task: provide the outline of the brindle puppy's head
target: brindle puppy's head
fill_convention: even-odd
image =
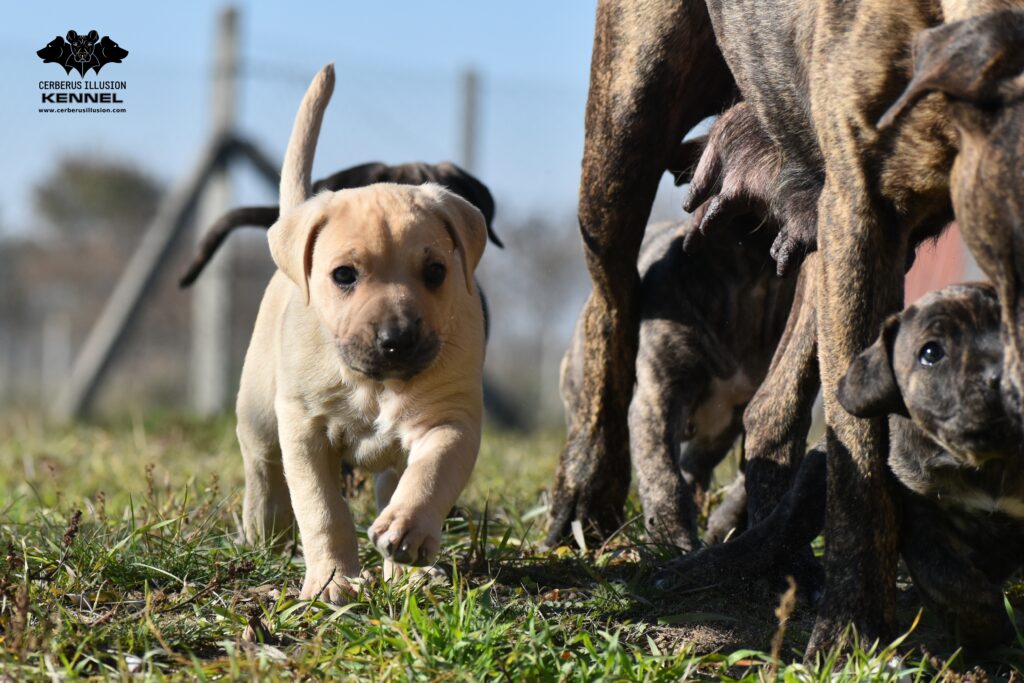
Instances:
[[[949,115],[959,134],[959,152],[951,171],[950,183],[954,210],[966,243],[998,290],[1001,306],[1002,333],[1005,346],[1003,393],[1010,412],[1022,413],[1022,390],[1024,383],[1024,241],[1024,117],[1024,10],[1016,9],[993,12],[932,28],[919,34],[914,45],[914,76],[901,97],[880,120],[880,128],[888,125],[907,108],[929,92],[942,92],[947,98]]]
[[[436,185],[410,186],[384,183],[362,188],[321,193],[284,214],[269,231],[270,250],[279,268],[298,285],[307,304],[312,306],[337,345],[344,363],[353,370],[372,379],[408,379],[427,369],[435,360],[475,294],[473,275],[487,241],[487,229],[481,212],[464,199]]]
[[[994,288],[987,284],[964,284],[950,286],[926,295],[902,312],[887,319],[877,341],[855,359],[839,384],[838,399],[847,411],[858,417],[874,417],[892,413],[908,417],[931,438],[963,464],[976,467],[991,458],[1008,456],[1018,450],[1019,444],[1001,396],[1002,346],[999,335],[999,307]]]

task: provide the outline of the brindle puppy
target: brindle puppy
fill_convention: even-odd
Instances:
[[[631,459],[636,470],[646,529],[652,538],[668,541],[688,551],[698,548],[695,500],[707,489],[712,471],[742,432],[741,412],[767,371],[793,301],[797,276],[775,277],[768,251],[772,237],[755,214],[734,217],[723,240],[706,241],[688,254],[681,247],[691,227],[690,221],[650,225],[638,264],[641,275],[639,346],[636,383],[629,413]],[[576,414],[582,375],[583,329],[578,323],[561,369],[561,390],[568,420]],[[735,515],[712,522],[713,536],[721,536],[736,525]]]
[[[975,648],[1006,642],[1013,632],[1003,605],[1002,584],[1024,561],[1024,439],[1017,414],[1007,413],[1000,388],[1003,371],[1003,346],[1000,342],[1000,307],[995,288],[987,284],[953,285],[927,295],[898,315],[889,317],[878,340],[854,361],[839,385],[838,398],[845,409],[861,418],[890,415],[891,440],[889,466],[905,487],[900,549],[917,586],[928,604],[945,616],[959,643]]]
[[[1003,606],[1002,583],[1024,563],[1024,437],[1019,422],[1006,410],[1000,388],[1003,364],[999,303],[993,286],[986,284],[953,285],[923,297],[900,314],[889,317],[875,343],[856,358],[839,384],[839,399],[845,409],[860,417],[890,416],[889,468],[902,485],[898,493],[902,510],[899,549],[926,604],[943,618],[960,644],[977,650],[1006,642],[1014,633]],[[811,541],[824,527],[826,458],[821,444],[804,458],[793,487],[769,516],[734,540],[682,559],[670,571],[705,582],[709,574],[722,579],[748,577],[774,570],[790,552]]]

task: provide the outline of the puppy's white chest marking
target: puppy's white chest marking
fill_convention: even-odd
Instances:
[[[406,456],[398,426],[403,407],[401,397],[384,387],[359,383],[342,386],[335,395],[320,406],[326,418],[326,430],[329,441],[352,465],[372,471],[378,471],[401,464]]]

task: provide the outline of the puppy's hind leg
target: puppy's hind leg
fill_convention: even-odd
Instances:
[[[236,432],[242,453],[245,478],[245,490],[243,506],[243,532],[245,542],[252,544],[269,542],[278,549],[283,548],[293,537],[294,517],[276,432],[266,434],[256,426],[240,418]]]

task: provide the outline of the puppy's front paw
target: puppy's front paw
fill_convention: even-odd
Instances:
[[[308,600],[319,599],[332,604],[344,604],[355,598],[356,591],[345,577],[342,569],[332,564],[321,564],[314,566],[308,566],[306,571],[302,589],[299,596],[299,600]]]
[[[435,520],[433,515],[426,511],[387,506],[367,531],[369,538],[385,557],[399,563],[419,566],[430,564],[436,556],[440,547],[441,523]]]

